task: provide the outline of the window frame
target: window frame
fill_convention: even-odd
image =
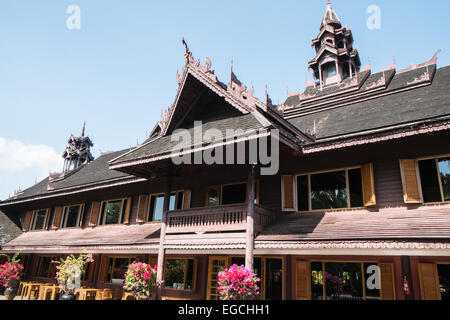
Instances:
[[[37,267],[35,270],[35,274],[34,276],[35,278],[44,279],[52,279],[54,275],[54,266],[53,261],[58,260],[58,257],[54,256],[46,255],[42,256],[38,256],[38,260]],[[47,272],[48,277],[42,277],[40,274],[40,269],[43,261],[42,260],[46,258],[48,258],[50,259],[50,263],[49,268]]]
[[[248,195],[248,182],[246,181],[241,181],[239,182],[229,183],[217,185],[213,185],[207,186],[206,190],[205,199],[205,206],[208,207],[212,207],[223,206],[223,191],[224,187],[230,186],[241,185],[246,185],[246,188],[245,201],[246,202],[233,204],[234,205],[242,205],[247,203]],[[214,206],[209,206],[208,199],[209,199],[208,195],[208,191],[211,189],[219,189],[219,198],[218,205]],[[256,178],[255,183],[255,204],[259,205],[260,201],[260,180]]]
[[[190,292],[192,293],[196,291],[197,287],[197,278],[198,262],[198,258],[194,257],[166,257],[164,261],[164,272],[163,276],[164,282],[166,279],[167,268],[166,266],[168,260],[182,260],[186,261],[191,260],[194,262],[193,268],[192,281],[192,285],[191,289],[178,289],[165,287],[165,284],[163,287],[164,290],[168,290],[180,292]],[[188,264],[186,262],[186,267],[184,271],[184,274],[185,278],[184,280],[186,285],[186,281],[187,269]]]
[[[44,231],[48,228],[47,227],[49,216],[50,209],[40,209],[38,210],[34,210],[32,214],[32,217],[30,225],[30,231]],[[38,213],[43,211],[47,211],[46,212],[44,220],[44,224],[42,229],[36,229],[36,218]]]
[[[314,260],[316,259],[312,259],[307,261],[309,264],[311,270],[311,263],[322,263],[322,272],[324,276],[326,272],[325,267],[327,263],[329,264],[333,263],[338,264],[359,264],[361,267],[362,276],[363,292],[363,301],[367,301],[367,284],[364,267],[365,264],[377,264],[380,269],[380,265],[384,263],[383,261],[372,261],[352,260],[354,261],[348,260],[330,260],[326,259],[324,260],[320,259]],[[326,298],[326,281],[323,281],[323,294],[322,298]],[[383,301],[382,298],[382,288],[383,290],[381,279],[381,272],[380,275],[380,297],[379,301]],[[393,262],[387,262],[393,264]],[[321,301],[327,301],[326,299]],[[312,275],[311,273],[310,279]]]
[[[349,170],[362,169],[362,165],[357,166],[351,166],[342,168],[325,170],[315,171],[308,172],[294,175],[295,179],[294,183],[295,187],[294,189],[296,202],[296,212],[304,213],[313,212],[335,211],[356,210],[361,209],[365,209],[364,204],[360,207],[351,207],[351,195],[350,191]],[[312,209],[311,188],[311,176],[316,175],[330,173],[339,172],[341,171],[345,171],[346,186],[347,196],[347,208],[322,209]],[[305,211],[299,211],[298,190],[298,178],[306,176],[308,177],[308,204],[309,210]],[[364,190],[362,190],[363,195],[364,197]]]
[[[146,220],[145,218],[146,223],[149,223],[160,222],[159,220],[155,220],[156,205],[156,201],[160,196],[164,197],[165,193],[151,193],[153,194],[149,194],[148,209],[147,207]],[[171,197],[174,193],[175,195],[175,206],[174,210],[170,210],[170,208],[169,207],[169,211],[179,211],[184,210],[183,205],[184,207],[184,201],[185,193],[189,190],[175,190],[171,192]],[[177,209],[177,205],[179,200],[180,195],[181,197],[182,202],[182,207],[181,209]],[[150,210],[151,212],[151,208],[152,198],[155,197],[155,205],[151,214]],[[151,216],[152,218],[153,219],[149,220]]]
[[[257,274],[257,277],[261,279],[259,287],[260,291],[259,300],[264,301],[266,298],[266,278],[267,268],[266,266],[267,260],[282,260],[282,300],[286,299],[286,284],[287,270],[286,257],[277,255],[272,256],[268,255],[256,255],[253,257],[261,259],[261,274]],[[230,268],[233,258],[245,259],[245,256],[239,255],[229,255],[226,265],[228,266],[225,268]],[[214,256],[217,258],[222,256]]]
[[[423,204],[427,205],[440,204],[450,203],[450,200],[446,201],[444,191],[441,174],[439,167],[439,159],[450,158],[450,154],[444,154],[442,155],[437,155],[418,158],[416,160],[416,164],[418,172],[418,182],[421,194],[423,200]],[[441,201],[435,202],[425,202],[423,191],[422,181],[421,176],[420,167],[419,165],[421,161],[426,161],[429,160],[435,160],[436,166],[436,173],[438,178],[439,186],[441,197]]]
[[[102,201],[100,207],[100,211],[97,223],[97,226],[108,226],[121,225],[124,223],[122,223],[124,215],[124,211],[126,210],[126,206],[125,204],[128,199],[129,198],[121,198],[119,199],[114,199],[110,200]],[[121,207],[118,222],[114,224],[105,224],[106,219],[106,215],[104,211],[106,210],[106,206],[108,203],[115,202],[119,202],[117,201],[121,201]]]
[[[138,255],[134,256],[132,255],[128,256],[112,255],[107,255],[105,259],[104,260],[102,259],[101,263],[106,262],[106,267],[104,270],[104,274],[101,274],[100,277],[99,281],[104,284],[107,285],[113,285],[117,286],[120,284],[116,284],[112,283],[113,275],[113,270],[117,259],[128,259],[129,263],[129,265],[133,263],[134,261],[138,262],[141,261],[141,257]],[[113,262],[111,272],[111,278],[112,279],[108,280],[109,267],[111,259],[113,259]]]
[[[84,204],[74,204],[76,205],[71,205],[63,207],[63,209],[60,223],[59,228],[62,229],[72,229],[79,228],[80,226],[81,221],[80,221],[82,214],[84,210]],[[67,222],[68,214],[67,214],[72,207],[76,207],[78,206],[79,207],[77,217],[76,227],[67,227]]]

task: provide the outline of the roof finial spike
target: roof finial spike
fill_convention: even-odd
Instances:
[[[81,137],[84,137],[85,135],[86,122],[84,122],[82,130]]]

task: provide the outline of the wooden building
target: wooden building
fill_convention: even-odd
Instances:
[[[55,269],[49,262],[56,257],[87,252],[96,255],[83,280],[85,286],[100,288],[121,288],[124,270],[131,261],[139,260],[162,266],[158,277],[165,280],[162,296],[181,299],[217,299],[217,275],[220,269],[235,264],[245,264],[261,276],[261,299],[363,300],[450,299],[450,96],[450,67],[437,68],[437,53],[430,61],[398,71],[394,64],[375,72],[370,65],[362,67],[350,30],[343,26],[329,3],[318,34],[312,42],[317,55],[309,64],[315,78],[302,93],[289,93],[285,103],[274,107],[267,93],[264,103],[253,96],[253,91],[240,82],[232,70],[228,85],[219,81],[208,58],[205,65],[196,60],[186,43],[185,65],[182,74],[177,74],[179,86],[173,106],[166,111],[146,142],[135,148],[102,155],[94,161],[89,151],[92,142],[82,134],[80,138],[70,137],[63,173],[53,175],[0,204],[1,210],[20,219],[22,234],[2,246],[2,252],[22,252],[26,262],[27,280],[54,281]],[[177,154],[193,161],[175,165],[173,159],[179,140],[174,138],[181,128],[195,136],[196,122],[201,121],[203,132],[213,129],[224,138],[186,143]],[[259,174],[268,164],[252,158],[251,149],[267,137],[279,156],[279,171],[273,175]],[[207,152],[217,159],[238,160],[239,145],[246,149],[245,156],[234,164],[196,163],[197,155]],[[229,129],[241,131],[229,139]]]

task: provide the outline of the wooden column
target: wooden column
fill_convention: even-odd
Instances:
[[[248,182],[247,191],[248,189],[247,202],[247,221],[246,244],[246,252],[245,265],[248,270],[253,270],[254,243],[254,228],[255,206],[255,176],[256,166],[252,165],[249,170]]]
[[[322,67],[320,64],[319,68],[319,72],[320,86],[320,90],[322,90],[323,86],[323,78],[322,71]]]
[[[157,282],[160,285],[163,279],[164,270],[165,250],[164,245],[166,234],[167,213],[170,208],[170,201],[172,182],[172,168],[169,164],[169,171],[167,176],[165,192],[164,199],[164,204],[162,222],[161,224],[160,239],[158,257]],[[158,286],[156,291],[157,291],[156,297],[157,301],[162,299],[162,286]]]
[[[410,295],[405,295],[405,300],[415,300],[414,288],[412,276],[411,271],[410,261],[410,257],[408,256],[402,256],[401,259],[402,268],[403,276],[403,280],[406,279],[409,283]]]

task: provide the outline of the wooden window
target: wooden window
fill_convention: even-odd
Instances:
[[[351,168],[334,171],[330,171],[306,174],[298,176],[294,181],[294,189],[291,185],[293,176],[283,176],[283,210],[286,211],[295,211],[289,208],[293,205],[297,210],[302,212],[309,211],[318,211],[338,209],[368,207],[376,204],[376,200],[374,184],[373,165],[368,164],[361,167]],[[296,190],[296,197],[292,198],[291,190]],[[284,190],[289,190],[287,193]]]
[[[419,263],[419,273],[421,292],[421,296],[422,300],[441,300],[440,286],[437,265],[433,263]]]
[[[242,204],[246,203],[247,201],[247,184],[245,183],[241,183],[237,184],[231,184],[223,185],[221,189],[221,205]]]
[[[25,232],[29,230],[31,225],[31,221],[33,216],[33,211],[27,211],[24,216],[23,219],[22,231],[23,230]]]
[[[210,186],[212,187],[208,187],[206,197],[206,206],[209,207],[219,206],[221,202],[220,196],[221,194],[221,187],[219,186]]]
[[[93,277],[95,266],[95,262],[88,262],[85,266],[84,272],[82,276],[81,281],[87,282],[91,282],[93,281]]]
[[[404,159],[400,161],[400,165],[402,181],[404,198],[404,203],[422,203],[423,201],[421,191],[421,186],[419,181],[420,179],[418,173],[417,161],[413,159]]]
[[[208,187],[206,195],[206,206],[210,207],[222,205],[243,204],[247,203],[248,189],[248,183],[244,182],[237,183],[233,183]],[[258,179],[255,183],[255,203],[258,204],[259,202],[260,184]]]
[[[60,228],[61,224],[61,220],[63,212],[63,207],[56,207],[54,211],[53,219],[51,228],[54,230]]]
[[[129,219],[129,214],[131,206],[131,198],[126,199],[112,200],[103,202],[101,206],[100,214],[98,220],[98,225],[115,225],[125,223],[127,223],[127,219]]]
[[[47,228],[47,224],[49,212],[49,208],[44,210],[38,210],[33,212],[33,215],[31,225],[31,230],[44,230]]]
[[[196,259],[178,258],[176,259],[166,259],[165,264],[164,273],[165,273],[164,277],[165,281],[164,286],[167,289],[171,289],[183,291],[195,291],[195,279],[197,263]]]
[[[310,262],[297,261],[297,299],[328,300],[395,300],[394,273],[394,269],[393,264],[389,263],[365,262]]]
[[[291,175],[283,175],[282,178],[282,211],[295,211],[296,209],[295,196],[294,197],[295,191],[295,176]]]
[[[440,290],[441,300],[446,301],[450,301],[450,263],[445,263],[447,264],[437,264],[440,287]]]
[[[123,285],[125,277],[126,272],[128,269],[129,265],[138,260],[137,257],[126,256],[122,257],[119,256],[115,257],[108,257],[106,256],[102,258],[101,272],[99,276],[102,282],[107,283],[118,285]]]
[[[147,222],[156,221],[162,221],[163,214],[164,210],[164,194],[151,194],[150,199],[149,208],[147,216]],[[169,207],[169,211],[179,210],[183,210],[185,191],[173,191],[170,196]]]
[[[297,300],[311,300],[311,278],[310,263],[303,261],[297,261],[296,266],[296,296]]]
[[[357,169],[349,170],[348,173],[350,186],[350,190],[351,207],[356,207],[360,206],[360,195],[359,191],[361,188],[358,184],[362,182],[362,190],[363,200],[362,202],[365,207],[373,206],[376,205],[375,185],[374,180],[374,173],[373,164],[369,163],[362,166],[360,171]],[[354,190],[358,190],[358,192],[353,192]],[[361,174],[361,177],[358,175]]]
[[[101,208],[102,204],[101,202],[93,202],[91,207],[91,211],[90,215],[89,224],[90,227],[95,227],[98,223]]]
[[[192,198],[191,200],[192,195],[192,191],[190,190],[185,190],[183,193],[183,203],[182,208],[185,209],[190,209],[191,207]]]
[[[380,270],[381,292],[381,299],[384,300],[396,300],[395,293],[394,267],[395,266],[391,263],[380,263],[379,266]]]
[[[55,270],[56,265],[51,262],[57,260],[57,258],[49,256],[40,256],[38,262],[36,271],[35,276],[41,278],[51,278],[54,276]]]
[[[61,217],[60,218],[60,228],[72,228],[79,227],[81,224],[81,218],[82,212],[84,209],[84,205],[74,205],[72,206],[67,206],[63,208]],[[58,211],[55,211],[55,218],[56,216],[56,212]]]
[[[138,210],[137,217],[137,221],[138,223],[142,223],[146,221],[146,217],[148,213],[149,209],[149,202],[150,196],[148,195],[140,195],[139,197]]]
[[[270,256],[266,257],[259,257],[255,256],[253,264],[253,269],[256,274],[261,280],[258,284],[260,291],[259,300],[281,300],[285,298],[285,262],[283,257]],[[217,287],[218,274],[232,265],[245,265],[245,257],[241,256],[234,256],[230,257],[226,256],[210,256],[209,259],[207,285],[207,300],[218,300],[219,298]]]
[[[425,203],[442,202],[446,202],[450,201],[450,157],[436,157],[438,158],[427,159],[418,161],[420,176],[421,188],[423,196],[423,200]]]

